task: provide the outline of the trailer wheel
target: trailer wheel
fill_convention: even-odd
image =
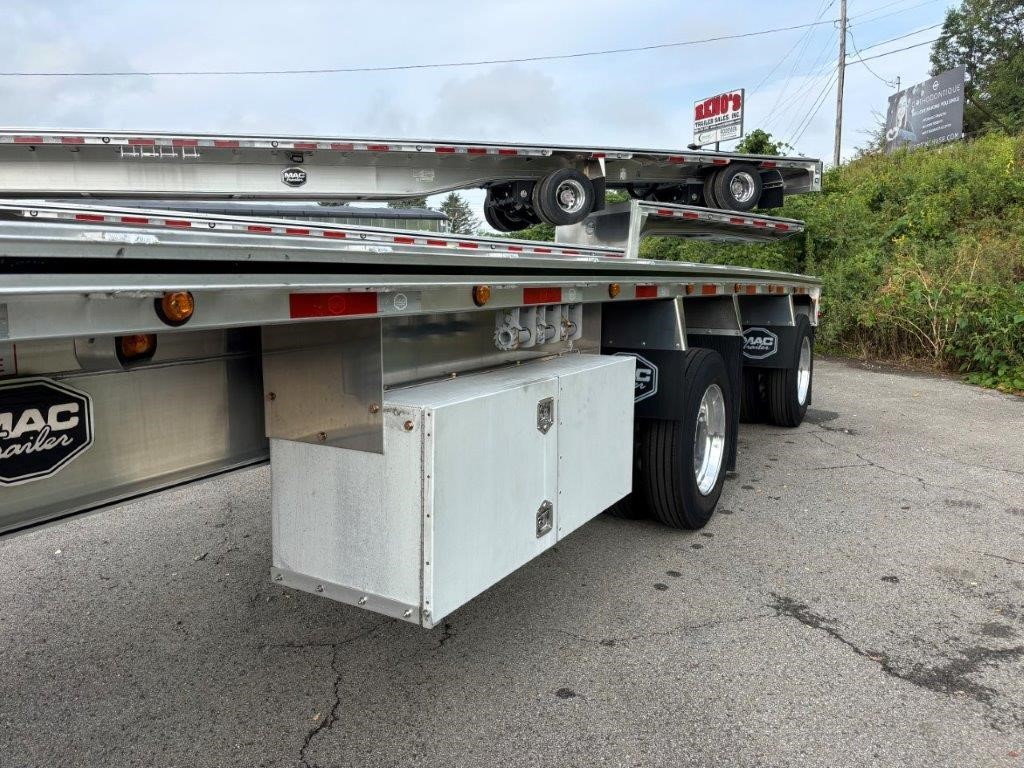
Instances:
[[[593,209],[596,197],[592,181],[581,172],[574,169],[560,169],[549,174],[535,184],[533,195],[533,208],[545,223],[557,226],[578,223],[588,216]]]
[[[767,389],[767,378],[765,370],[754,368],[746,368],[743,372],[740,419],[744,423],[762,423],[768,420],[770,413]]]
[[[711,208],[718,208],[722,207],[718,202],[715,196],[714,187],[714,182],[716,174],[712,173],[705,178],[703,185],[703,190],[704,206]]]
[[[810,324],[806,315],[799,314],[796,321],[796,348],[794,352],[794,364],[788,368],[768,370],[768,398],[772,423],[783,427],[798,427],[803,420],[811,400],[813,371],[813,343]]]
[[[726,476],[726,458],[729,454],[730,387],[725,363],[717,352],[707,349],[688,350],[684,368],[682,392],[685,416],[680,420],[650,420],[644,423],[641,432],[641,456],[645,496],[653,517],[673,528],[699,529],[708,523],[718,502]]]
[[[488,225],[496,231],[504,233],[518,231],[526,228],[531,225],[525,221],[495,205],[488,205],[485,203],[483,211],[485,219]]]
[[[606,512],[614,517],[625,519],[641,519],[650,517],[650,510],[641,490],[644,481],[642,473],[642,420],[636,419],[634,425],[633,491],[608,508]]]
[[[741,211],[748,211],[754,209],[759,202],[763,187],[763,183],[759,171],[749,164],[738,163],[729,165],[719,170],[711,177],[714,197],[720,208]]]

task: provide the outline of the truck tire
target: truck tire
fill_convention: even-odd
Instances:
[[[632,492],[605,510],[611,516],[624,519],[642,519],[650,517],[650,510],[641,490],[643,482],[641,461],[642,429],[642,420],[634,419],[634,447]]]
[[[766,371],[754,368],[748,368],[743,371],[743,379],[741,393],[740,421],[744,423],[762,423],[767,421],[770,413],[767,391]]]
[[[776,425],[790,428],[799,426],[803,420],[811,400],[813,372],[813,340],[810,323],[806,315],[797,314],[796,321],[795,349],[793,353],[794,362],[792,367],[768,370],[767,389],[771,420]]]
[[[714,189],[714,181],[716,174],[712,173],[705,178],[703,185],[703,190],[704,206],[711,208],[721,208],[715,196]]]
[[[715,351],[697,348],[688,351],[684,366],[682,394],[685,414],[681,420],[652,419],[643,423],[641,431],[641,457],[644,497],[653,517],[668,526],[683,529],[700,529],[710,520],[719,499],[726,476],[726,462],[729,451],[730,388],[726,366],[721,356]]]
[[[553,172],[542,178],[534,187],[532,200],[534,210],[545,223],[557,226],[578,223],[593,211],[596,195],[592,181],[582,173],[574,169],[562,169]]]
[[[746,163],[734,163],[719,170],[711,176],[714,197],[720,208],[744,212],[752,210],[758,205],[763,187],[762,179],[757,168]]]
[[[483,209],[485,219],[488,225],[496,231],[504,233],[518,231],[528,227],[529,223],[520,219],[512,214],[508,213],[498,206],[485,204]]]

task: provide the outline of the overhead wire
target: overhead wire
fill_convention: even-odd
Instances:
[[[803,40],[812,34],[813,28],[807,28],[769,72],[766,73],[758,83],[751,91],[750,95],[752,96],[758,92],[762,87],[797,48]],[[826,6],[826,0],[824,0],[814,21],[820,20],[829,9],[834,6],[837,0],[830,0]]]
[[[848,30],[848,36],[858,61],[863,64],[869,73],[889,87],[895,87],[897,81],[891,81],[884,78],[877,73],[869,66],[865,62],[860,51],[857,47],[855,40],[853,36],[852,29]]]
[[[821,91],[814,109],[808,115],[799,131],[789,143],[795,145],[802,137],[814,119],[824,102],[831,93],[833,88],[838,83],[838,67],[837,70],[826,84],[826,87]]]
[[[674,48],[738,39],[743,39],[831,24],[835,20],[819,20],[807,23],[742,33],[691,40],[619,48],[537,56],[416,64],[298,69],[206,70],[99,71],[0,71],[0,77],[38,77],[45,78],[68,77],[141,77],[184,76],[242,76],[303,75],[399,71],[465,67],[573,59]]]

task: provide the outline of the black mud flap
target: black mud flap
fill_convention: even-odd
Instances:
[[[635,401],[635,417],[645,419],[683,420],[685,407],[683,391],[683,379],[686,351],[679,350],[623,349],[603,349],[602,354],[627,355],[636,358]],[[736,464],[738,424],[739,420],[739,396],[741,381],[741,339],[737,336],[692,335],[687,336],[690,347],[701,347],[715,350],[723,356],[730,381],[730,396],[732,400],[729,422],[729,451],[726,468],[734,471]]]
[[[798,352],[796,326],[744,326],[742,353],[742,366],[772,369],[786,369],[796,366]],[[814,328],[811,329],[813,343]]]
[[[726,468],[731,471],[735,471],[737,463],[738,439],[738,431],[740,416],[740,402],[742,382],[742,337],[733,335],[687,334],[687,343],[692,348],[704,348],[711,349],[719,353],[725,362],[730,384],[731,411],[729,417],[729,447]]]

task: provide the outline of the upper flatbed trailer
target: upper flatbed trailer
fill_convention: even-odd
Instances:
[[[489,225],[501,232],[517,231],[542,221],[555,225],[575,224],[603,208],[605,189],[623,189],[637,199],[743,211],[781,207],[785,195],[821,191],[822,163],[815,159],[702,151],[420,140],[134,132],[0,130],[0,197],[54,197],[201,198],[343,200],[394,200],[474,187],[487,189],[484,211]]]
[[[555,243],[171,210],[9,200],[0,205],[0,533],[15,531],[235,468],[271,461],[272,580],[429,627],[605,509],[623,517],[651,516],[673,527],[698,528],[709,522],[735,456],[740,418],[797,426],[811,401],[812,347],[821,287],[815,278],[781,272],[641,258],[643,237],[666,236],[729,242],[762,242],[800,235],[802,222],[754,213],[636,199],[592,213],[577,225],[558,227]],[[0,176],[14,177],[1,152]]]

